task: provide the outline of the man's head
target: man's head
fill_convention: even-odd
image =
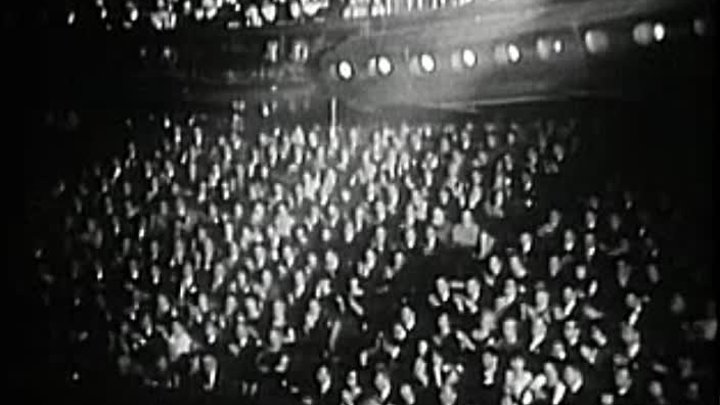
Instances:
[[[510,359],[510,366],[512,370],[516,373],[522,372],[525,368],[526,363],[525,358],[520,355],[521,354],[515,354],[517,355],[513,355]]]
[[[482,352],[481,357],[481,363],[484,370],[496,369],[498,365],[499,361],[497,354],[491,350],[487,349]]]
[[[467,227],[468,227],[474,224],[474,219],[471,211],[469,210],[464,210],[462,213],[462,224]]]
[[[568,342],[572,342],[577,341],[580,335],[580,330],[578,327],[577,322],[573,319],[569,319],[564,322],[563,328],[563,336]]]
[[[629,387],[632,383],[632,378],[629,369],[626,367],[620,367],[615,370],[614,375],[614,381],[617,388],[625,388]]]
[[[416,400],[416,398],[413,390],[411,385],[407,383],[403,383],[400,388],[400,395],[403,400],[407,405],[414,404]]]
[[[383,369],[379,369],[375,374],[373,381],[373,387],[380,392],[384,392],[391,388],[391,384],[390,377],[387,371]]]
[[[444,384],[440,390],[439,397],[441,405],[454,405],[457,401],[458,394],[452,385],[448,384]]]
[[[316,372],[316,381],[320,384],[324,384],[330,381],[331,378],[329,370],[327,366],[323,364],[324,365],[320,365]]]
[[[546,378],[548,383],[552,385],[556,384],[559,380],[560,377],[557,368],[553,362],[547,361],[543,364],[543,373]]]
[[[441,333],[448,333],[451,329],[451,325],[449,316],[447,313],[443,312],[438,316],[437,320],[437,324],[438,328]]]
[[[575,385],[580,381],[582,381],[582,375],[578,367],[573,364],[569,364],[564,368],[563,375],[563,379],[566,384],[571,387]]]
[[[435,282],[436,292],[441,295],[445,295],[445,294],[449,293],[450,289],[449,285],[447,281],[444,277],[438,277]]]
[[[544,320],[541,317],[537,317],[532,320],[531,329],[531,336],[536,337],[546,336],[548,327]]]
[[[509,340],[513,340],[517,339],[518,329],[518,321],[512,317],[508,317],[503,320],[502,325],[502,334],[504,339]]]

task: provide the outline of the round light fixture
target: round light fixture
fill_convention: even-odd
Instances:
[[[586,49],[592,54],[599,54],[605,52],[609,47],[609,39],[607,34],[603,31],[594,29],[595,30],[590,30],[585,33],[584,37]]]
[[[387,76],[391,74],[393,70],[393,65],[391,61],[388,57],[384,56],[378,56],[377,59],[377,70],[381,76]]]
[[[517,45],[511,43],[509,44],[508,44],[506,49],[507,53],[508,61],[514,64],[518,63],[520,61],[521,57],[521,52]]]
[[[466,48],[461,51],[461,59],[464,66],[468,68],[471,68],[475,66],[477,62],[477,56],[475,52],[469,49]]]
[[[425,73],[430,73],[434,72],[436,67],[436,63],[434,57],[428,53],[424,53],[419,56],[419,62],[421,70]]]
[[[664,40],[666,37],[667,32],[665,27],[664,24],[658,22],[658,23],[654,24],[653,29],[653,37],[656,42],[660,42]]]
[[[352,79],[354,72],[353,66],[350,62],[346,60],[341,60],[337,65],[337,74],[340,79],[346,81]]]
[[[652,42],[654,34],[654,30],[652,25],[648,22],[643,22],[638,24],[634,27],[632,35],[635,42],[639,45],[644,46],[648,46]]]

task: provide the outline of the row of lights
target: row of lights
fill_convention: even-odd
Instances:
[[[659,43],[667,38],[667,30],[664,24],[659,22],[654,23],[645,21],[637,24],[632,31],[632,37],[636,44],[642,46],[648,46],[654,43]],[[599,54],[605,52],[609,47],[609,36],[602,30],[593,29],[585,32],[584,39],[586,50],[592,54]],[[563,41],[557,38],[542,37],[536,41],[536,50],[541,60],[548,60],[555,55],[562,53],[565,48]],[[410,60],[410,69],[412,73],[421,74],[430,74],[436,71],[437,65],[434,55],[428,53],[421,53]],[[370,76],[388,76],[393,72],[394,67],[390,57],[383,55],[372,57],[368,63],[368,71]],[[477,64],[478,56],[472,49],[464,48],[453,53],[451,60],[452,66],[456,69],[471,69]],[[509,43],[504,46],[495,47],[495,59],[504,63],[517,64],[523,58],[520,48],[515,43]],[[336,64],[336,75],[343,81],[351,80],[356,72],[352,63],[347,60],[342,60]],[[696,35],[701,36],[706,35],[707,27],[703,19],[694,19],[693,24],[693,30]]]

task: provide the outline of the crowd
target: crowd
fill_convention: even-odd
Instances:
[[[256,28],[279,25],[298,24],[306,22],[346,19],[347,20],[375,17],[385,17],[462,6],[473,0],[159,0],[153,1],[119,0],[74,1],[69,0],[64,8],[65,23],[70,26],[80,24],[102,25],[111,30],[127,30],[145,27],[160,31],[167,31],[216,23],[225,24],[229,29]]]
[[[682,282],[665,240],[664,211],[653,204],[643,205],[631,191],[609,189],[559,204],[554,197],[582,142],[582,121],[543,119],[518,123],[487,122],[356,125],[334,128],[319,126],[280,127],[255,133],[237,128],[232,121],[220,128],[193,116],[186,120],[164,119],[164,134],[156,144],[129,142],[121,155],[87,169],[78,182],[60,182],[54,194],[57,205],[66,208],[57,239],[61,246],[47,245],[37,253],[47,309],[69,327],[69,379],[81,383],[107,362],[124,385],[195,396],[240,397],[262,404],[656,404],[705,403],[714,396],[715,300],[692,295],[692,285]]]

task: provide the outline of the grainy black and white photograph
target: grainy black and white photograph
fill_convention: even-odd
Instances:
[[[79,404],[406,405],[717,405],[716,342],[717,320],[713,258],[712,144],[714,135],[716,0],[27,0],[3,10],[4,55],[18,70],[4,78],[17,92],[4,123],[5,201],[20,199],[21,208],[4,211],[21,226],[9,234],[16,263],[7,267],[9,304],[2,309],[11,389],[19,393],[7,403]]]

